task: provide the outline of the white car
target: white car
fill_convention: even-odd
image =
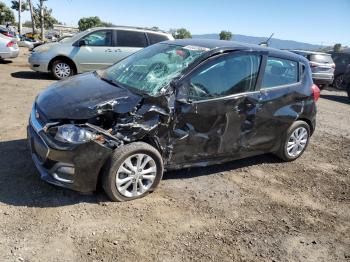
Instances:
[[[40,41],[34,40],[27,38],[25,38],[17,42],[18,44],[18,46],[23,47],[27,47],[28,49],[32,49],[36,46],[35,45],[40,43]]]
[[[15,58],[18,56],[19,52],[19,48],[15,39],[0,34],[0,59],[8,59]]]
[[[93,28],[79,33],[63,41],[52,43],[48,43],[34,48],[28,60],[32,70],[40,72],[51,72],[54,78],[59,79],[63,79],[75,74],[94,70],[103,69],[138,51],[143,48],[156,43],[174,39],[171,34],[158,30],[154,30],[132,27],[119,26],[117,27],[107,27]]]

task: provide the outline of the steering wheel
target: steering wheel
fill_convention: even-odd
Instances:
[[[157,63],[153,63],[150,68],[149,74],[152,73],[152,75],[156,77],[156,78],[160,78],[162,77],[169,72],[169,68],[165,63],[161,62],[155,62]]]

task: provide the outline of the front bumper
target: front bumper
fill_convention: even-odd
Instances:
[[[36,117],[34,107],[30,117],[28,129],[27,130],[29,146],[33,161],[39,172],[42,179],[49,183],[59,186],[82,192],[88,192],[95,191],[97,186],[98,176],[103,165],[112,152],[110,148],[106,147],[98,142],[92,141],[82,144],[74,145],[58,144],[46,134],[41,123]]]
[[[30,68],[34,71],[41,72],[49,72],[48,67],[49,62],[50,60],[39,53],[35,53],[35,52],[31,54],[28,59],[28,63],[30,64]]]

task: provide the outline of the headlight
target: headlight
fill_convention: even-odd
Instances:
[[[57,132],[55,136],[55,139],[62,142],[78,143],[82,143],[87,142],[95,138],[95,134],[83,128],[78,127],[74,125],[68,124],[67,125],[63,125],[58,127]]]

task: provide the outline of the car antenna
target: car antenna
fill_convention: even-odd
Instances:
[[[261,46],[268,47],[269,46],[269,42],[273,36],[274,34],[273,32],[270,37],[266,40],[258,44]]]

